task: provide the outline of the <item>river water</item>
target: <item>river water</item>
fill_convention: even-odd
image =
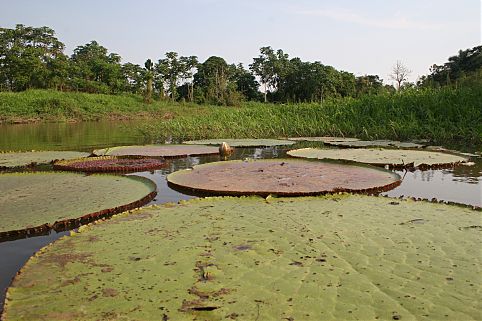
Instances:
[[[123,145],[149,143],[135,129],[140,121],[102,121],[100,122],[65,123],[22,124],[14,125],[0,125],[0,151],[53,150],[67,150],[90,151],[94,149],[118,145]],[[394,197],[403,196],[430,199],[435,198],[446,201],[478,206],[482,206],[482,158],[478,157],[471,160],[476,164],[472,166],[460,166],[453,169],[420,171],[409,172],[405,171],[396,171],[403,179],[402,184],[394,189],[383,194]],[[31,255],[42,247],[70,232],[52,233],[48,235],[0,243],[0,313],[3,305],[5,291],[14,276]],[[167,168],[150,172],[145,172],[130,174],[147,177],[156,183],[158,194],[151,204],[157,203],[174,202],[184,199],[190,199],[192,196],[182,194],[169,188],[165,178],[171,172],[207,162],[219,161],[219,156],[191,157],[172,160]],[[287,148],[282,147],[266,148],[237,148],[231,159],[258,158],[278,158],[285,157],[288,149],[300,147],[296,145]],[[472,153],[477,151],[475,147],[458,146],[459,150]]]

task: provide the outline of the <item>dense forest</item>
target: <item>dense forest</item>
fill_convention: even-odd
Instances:
[[[318,61],[308,62],[296,57],[291,57],[281,49],[276,50],[268,46],[261,48],[259,54],[247,68],[241,64],[230,64],[221,57],[213,56],[201,63],[196,56],[180,56],[175,52],[168,52],[157,60],[147,59],[143,66],[127,62],[123,63],[120,55],[113,53],[95,41],[76,47],[70,57],[64,53],[65,45],[56,37],[53,29],[46,27],[35,28],[18,24],[14,29],[0,28],[0,91],[23,91],[29,89],[54,89],[58,90],[108,94],[131,93],[143,95],[146,102],[157,100],[185,101],[221,105],[236,105],[243,101],[296,102],[320,102],[327,98],[350,97],[359,97],[366,94],[377,94],[397,91],[393,86],[387,85],[376,75],[356,76],[352,73],[335,69]],[[397,89],[454,86],[482,84],[482,45],[469,49],[459,51],[458,55],[449,58],[443,66],[432,65],[430,74],[420,78],[416,84],[410,84],[394,70],[393,79],[398,82]]]

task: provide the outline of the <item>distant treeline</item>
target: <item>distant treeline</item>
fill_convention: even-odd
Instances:
[[[242,101],[299,102],[319,102],[328,98],[349,97],[358,97],[368,94],[395,92],[395,87],[386,84],[376,75],[355,76],[351,73],[337,70],[333,67],[317,62],[306,62],[298,58],[291,58],[280,49],[276,51],[270,47],[262,47],[258,57],[253,58],[253,62],[247,69],[241,64],[229,64],[221,57],[213,56],[200,63],[196,56],[182,57],[175,52],[169,52],[155,62],[148,58],[144,66],[130,63],[121,63],[122,59],[120,55],[112,53],[95,41],[77,47],[69,58],[64,52],[65,45],[56,37],[53,29],[46,27],[36,28],[17,24],[16,29],[0,28],[0,91],[21,91],[29,89],[55,89],[63,91],[73,91],[108,94],[131,93],[144,95],[145,101],[149,102],[153,99],[164,99],[223,105],[235,105]],[[422,77],[417,84],[406,84],[400,88],[417,86],[425,87],[456,86],[482,82],[482,45],[458,53],[442,66],[433,65],[430,75]]]

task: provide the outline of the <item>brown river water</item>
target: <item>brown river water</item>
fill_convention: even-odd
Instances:
[[[104,122],[59,123],[0,125],[0,151],[33,150],[67,150],[90,151],[94,149],[118,145],[123,145],[149,143],[134,129],[139,123],[135,121],[118,122],[102,121]],[[394,197],[411,197],[442,200],[482,207],[482,157],[476,157],[470,160],[476,164],[472,166],[460,166],[453,169],[420,171],[396,171],[403,179],[402,184],[394,189],[382,194]],[[0,313],[2,309],[6,289],[17,272],[30,257],[34,253],[44,246],[69,233],[68,231],[59,233],[53,232],[47,235],[0,243]],[[158,196],[149,204],[171,202],[193,198],[173,190],[167,186],[166,176],[174,171],[191,167],[195,165],[220,160],[219,156],[188,157],[171,161],[169,167],[151,172],[144,172],[129,174],[147,177],[156,183]],[[300,146],[295,145],[288,148],[283,147],[263,148],[237,148],[234,155],[229,159],[260,158],[279,158],[286,157],[286,151]],[[447,146],[466,152],[480,152],[480,148],[461,146]]]

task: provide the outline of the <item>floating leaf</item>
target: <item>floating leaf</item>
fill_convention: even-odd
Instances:
[[[475,320],[480,317],[480,230],[466,227],[480,225],[481,213],[470,209],[435,203],[351,195],[336,195],[310,198],[272,198],[268,201],[260,198],[212,198],[191,200],[176,206],[151,207],[119,215],[112,219],[81,228],[79,232],[61,239],[43,249],[30,259],[14,280],[8,291],[3,317],[5,321],[42,319],[49,320],[272,320]]]
[[[218,148],[210,146],[169,145],[168,145],[141,145],[137,146],[121,146],[102,149],[93,151],[93,155],[102,156],[110,155],[117,156],[137,156],[160,157],[166,158],[192,156],[212,154],[218,154],[219,152]]]
[[[224,142],[228,144],[229,146],[234,147],[267,147],[285,145],[292,145],[296,143],[290,140],[268,139],[209,139],[205,140],[186,141],[182,144],[190,144],[213,145],[220,145]]]
[[[345,191],[360,192],[368,193],[389,190],[400,184],[400,176],[392,172],[372,167],[290,159],[267,159],[259,160],[243,161],[239,160],[209,163],[195,166],[191,169],[174,172],[167,176],[169,186],[187,193],[196,193],[216,195],[261,195],[265,196],[272,194],[290,196],[312,195]]]
[[[416,150],[386,149],[331,149],[305,148],[304,149],[290,150],[287,154],[293,157],[316,159],[347,160],[379,166],[388,166],[392,168],[416,168],[423,169],[452,167],[468,160],[467,158],[446,153]]]
[[[340,137],[336,137],[324,136],[322,137],[292,137],[288,138],[288,140],[299,141],[304,141],[321,142],[325,143],[336,142],[350,142],[359,141],[359,139],[358,138]]]
[[[366,141],[358,140],[354,141],[350,140],[344,141],[333,140],[329,141],[330,140],[323,142],[327,145],[342,147],[358,148],[373,147],[382,147],[405,148],[422,148],[426,146],[422,144],[410,142],[406,142],[387,140],[380,140]]]
[[[0,152],[0,168],[6,168],[28,166],[34,164],[47,164],[52,162],[56,160],[71,159],[75,158],[86,157],[90,155],[87,153],[72,151],[32,151],[30,152],[8,152],[4,153]]]
[[[80,158],[72,160],[56,161],[53,167],[58,170],[78,171],[85,172],[134,172],[147,171],[161,168],[166,166],[166,162],[157,158],[120,157],[110,156],[99,156],[101,157]]]
[[[38,172],[36,173],[12,173],[0,174],[0,240],[10,238],[20,237],[44,232],[52,228],[60,230],[70,226],[76,226],[100,217],[104,217],[143,205],[152,199],[155,195],[155,184],[146,178],[105,175],[91,175],[87,176],[73,173]]]

